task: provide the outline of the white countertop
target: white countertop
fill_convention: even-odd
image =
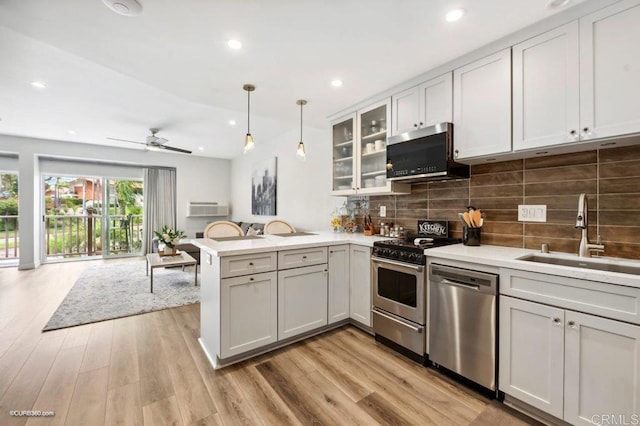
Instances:
[[[388,240],[390,237],[370,236],[366,236],[361,233],[346,233],[327,231],[310,231],[313,235],[305,235],[284,237],[275,235],[261,235],[254,239],[226,241],[218,241],[208,238],[194,239],[190,242],[216,256],[237,255],[281,250],[294,249],[343,244],[354,244],[372,247],[375,240]]]
[[[640,276],[636,275],[591,269],[518,260],[520,257],[535,253],[541,253],[537,250],[488,245],[474,246],[467,246],[460,244],[447,246],[433,248],[425,250],[425,254],[431,259],[438,258],[491,266],[516,269],[562,276],[585,280],[602,282],[640,288]],[[603,258],[590,258],[589,261],[632,266],[640,268],[640,261],[615,258],[601,257]],[[576,254],[552,252],[551,256],[571,259],[579,259]]]

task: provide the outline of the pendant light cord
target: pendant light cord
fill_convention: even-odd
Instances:
[[[250,95],[251,91],[249,90],[247,90],[248,96],[248,113],[247,130],[247,134],[250,134]]]
[[[304,141],[303,140],[302,138],[303,128],[303,103],[300,103],[300,110],[301,108],[300,117],[300,125],[301,123],[300,130],[300,142]]]

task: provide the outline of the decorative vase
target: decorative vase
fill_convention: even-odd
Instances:
[[[167,255],[172,255],[176,252],[175,251],[174,247],[171,247],[165,246],[164,250],[164,254]]]

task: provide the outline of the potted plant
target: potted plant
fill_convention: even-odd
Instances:
[[[174,254],[175,247],[179,242],[180,238],[184,238],[186,235],[183,231],[177,230],[170,228],[165,225],[161,231],[154,231],[155,236],[159,239],[159,244],[165,245],[162,251],[164,255],[170,255]]]

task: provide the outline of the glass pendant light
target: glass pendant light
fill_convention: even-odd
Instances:
[[[302,161],[306,161],[306,153],[304,145],[302,136],[303,124],[303,114],[302,112],[303,106],[307,104],[307,100],[299,100],[295,103],[300,106],[300,140],[298,144],[296,153],[296,157]]]
[[[247,91],[248,101],[247,116],[248,114],[247,121],[247,133],[245,138],[244,149],[244,154],[246,154],[250,151],[254,149],[254,143],[253,138],[250,132],[250,93],[255,90],[255,86],[251,84],[245,84],[243,87],[244,90]]]

